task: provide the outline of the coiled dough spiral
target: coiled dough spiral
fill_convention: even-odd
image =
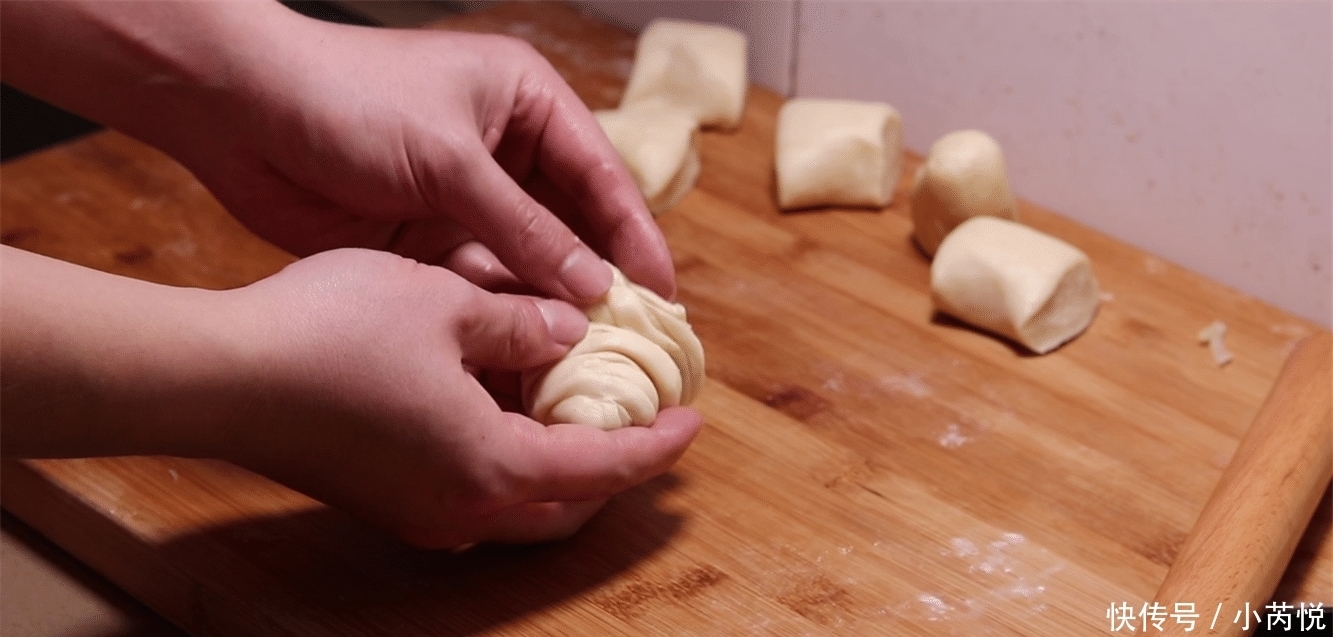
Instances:
[[[661,408],[691,404],[704,381],[704,351],[687,320],[684,306],[666,301],[648,289],[631,282],[615,267],[612,287],[600,301],[585,310],[590,322],[587,334],[559,362],[523,373],[522,391],[525,408],[533,419],[545,424],[564,423],[585,424],[608,430],[631,425],[649,425]]]

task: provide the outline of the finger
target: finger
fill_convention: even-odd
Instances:
[[[511,447],[501,458],[504,468],[515,484],[516,491],[529,501],[569,501],[605,498],[664,473],[682,455],[701,427],[703,417],[694,409],[678,407],[663,410],[650,427],[633,426],[611,431],[604,431],[584,425],[560,424],[543,427],[522,416],[506,414],[516,433]]]
[[[531,196],[554,214],[599,255],[605,258],[610,258],[609,248],[603,239],[592,231],[587,216],[558,188],[550,180],[547,176],[539,172],[533,172],[522,184],[523,189]]]
[[[472,286],[471,296],[464,304],[464,309],[456,318],[457,337],[465,363],[483,367],[516,370],[527,369],[548,363],[560,357],[587,332],[587,319],[582,312],[568,304],[557,300],[491,293]]]
[[[482,541],[501,543],[530,543],[554,541],[570,537],[604,506],[606,499],[566,502],[532,502],[520,504],[505,510],[496,515],[481,534]]]
[[[444,217],[428,218],[403,222],[387,247],[389,251],[420,262],[432,265],[443,265],[447,258],[459,247],[473,238],[470,232],[451,219]]]
[[[521,85],[515,102],[551,100],[535,142],[537,146],[536,166],[570,201],[573,207],[587,218],[588,226],[597,239],[593,244],[604,246],[610,257],[629,277],[666,298],[674,297],[675,285],[674,269],[666,241],[647,208],[642,196],[616,151],[590,112],[552,69],[546,79],[547,90],[538,91],[534,81]],[[517,132],[529,129],[517,126]],[[516,109],[516,116],[525,110]]]
[[[522,293],[535,292],[536,290],[523,282],[507,268],[500,261],[491,251],[478,241],[470,240],[459,245],[442,259],[441,265],[454,272],[480,288],[493,292]]]
[[[646,225],[637,232],[629,231],[628,227],[604,237],[593,230],[594,225],[579,205],[571,201],[570,197],[558,189],[544,174],[536,173],[524,184],[524,188],[540,203],[550,210],[595,250],[612,261],[633,281],[647,287],[667,299],[674,299],[675,283],[673,266],[664,271],[660,269],[661,251],[666,253],[666,261],[670,264],[670,254],[663,239],[659,250],[652,248],[639,249],[632,246],[633,237],[648,235],[660,237],[661,233],[653,220],[645,217],[628,217],[624,223]],[[628,236],[631,245],[626,248],[623,244]]]
[[[454,216],[498,257],[515,275],[551,295],[571,302],[586,303],[602,295],[611,285],[611,273],[602,260],[553,214],[527,194],[489,155],[478,141],[475,148],[462,152],[467,161],[461,162],[454,188],[442,190],[439,209],[461,211]]]
[[[503,370],[489,369],[484,371],[477,377],[482,386],[493,399],[502,411],[519,413],[523,412],[521,396],[521,372],[509,370]]]

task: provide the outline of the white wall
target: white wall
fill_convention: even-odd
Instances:
[[[870,99],[890,102],[903,113],[907,147],[923,154],[940,134],[970,126],[987,130],[1001,142],[1018,195],[1283,308],[1328,325],[1333,324],[1333,191],[1333,126],[1330,122],[1333,63],[1333,4],[1328,2],[1232,3],[987,1],[983,2],[787,0],[665,2],[597,0],[575,4],[635,30],[657,15],[729,23],[751,35],[751,79],[789,95]]]

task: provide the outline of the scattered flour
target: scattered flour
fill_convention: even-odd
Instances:
[[[879,387],[891,393],[905,394],[919,399],[929,397],[933,393],[929,385],[924,382],[924,375],[920,372],[912,372],[905,375],[892,375],[880,377],[877,382]]]
[[[938,444],[942,447],[952,449],[961,447],[968,443],[972,442],[972,438],[962,433],[961,427],[957,424],[949,424],[946,428],[945,432],[939,437]]]

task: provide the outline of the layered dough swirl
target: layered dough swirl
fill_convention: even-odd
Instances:
[[[532,418],[545,424],[572,423],[589,425],[607,430],[652,423],[661,408],[691,404],[704,380],[704,349],[686,319],[685,307],[665,301],[653,292],[630,281],[615,267],[612,287],[600,301],[585,310],[591,322],[587,334],[562,359],[550,365],[525,372],[522,377],[523,405]]]

